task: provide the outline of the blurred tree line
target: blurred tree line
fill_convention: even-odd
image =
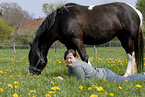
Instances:
[[[28,11],[22,10],[22,8],[16,3],[1,3],[0,6],[0,42],[9,42],[11,44],[12,41],[21,41],[22,39],[22,35],[24,35],[24,33],[22,32],[17,33],[15,28],[13,27],[17,27],[15,26],[19,27],[23,26],[23,24],[25,21],[33,18],[34,17],[27,12]],[[25,40],[27,40],[27,37],[25,37]],[[19,40],[14,40],[17,38]]]
[[[28,33],[32,33],[31,30],[31,29],[27,31],[18,31],[17,29],[22,27],[24,22],[27,20],[34,19],[33,16],[34,15],[31,15],[26,11],[21,8],[17,3],[4,3],[0,4],[0,42],[10,41],[11,42],[15,41],[16,43],[17,41],[21,44],[28,44],[28,42],[32,42],[33,39],[32,34],[29,35]],[[67,2],[61,1],[59,2],[53,3],[47,4],[49,3],[46,3],[42,5],[43,7],[42,11],[46,14],[46,16],[51,13],[55,10],[60,7],[65,3]],[[136,7],[136,8],[142,12],[144,19],[144,26],[145,24],[145,0],[137,0]],[[14,26],[16,26],[19,28],[15,28],[14,30]],[[145,25],[144,27],[144,34],[145,32]],[[37,29],[34,31],[37,31],[38,27]]]

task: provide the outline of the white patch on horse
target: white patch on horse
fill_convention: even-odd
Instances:
[[[89,6],[88,8],[89,10],[93,10],[94,4],[93,6]]]
[[[135,60],[135,52],[133,52],[132,54],[133,55],[127,54],[128,59],[128,63],[126,73],[125,72],[124,77],[126,77],[130,75],[138,73],[137,72],[137,66]]]
[[[142,27],[142,24],[143,16],[141,12],[133,6],[127,3],[125,3],[134,9],[138,15],[140,19],[140,27]]]
[[[91,67],[92,66],[89,59],[88,58],[88,63]]]

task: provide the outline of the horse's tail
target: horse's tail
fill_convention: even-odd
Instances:
[[[135,42],[135,55],[137,67],[138,73],[143,71],[143,64],[144,66],[143,60],[144,62],[143,58],[144,54],[143,56],[144,52],[143,54],[144,50],[144,41],[143,37],[144,39],[143,34],[143,30],[142,21],[142,17],[140,21],[139,33],[137,35]]]

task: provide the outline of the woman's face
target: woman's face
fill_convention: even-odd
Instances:
[[[66,62],[68,66],[70,66],[76,61],[77,57],[74,57],[72,53],[68,53],[70,54],[67,54],[66,58]]]

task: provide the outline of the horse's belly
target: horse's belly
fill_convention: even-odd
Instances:
[[[105,43],[113,39],[115,37],[113,36],[114,37],[109,37],[105,38],[107,37],[94,38],[90,37],[92,38],[87,37],[83,39],[84,43],[85,44],[92,45],[96,45]]]

